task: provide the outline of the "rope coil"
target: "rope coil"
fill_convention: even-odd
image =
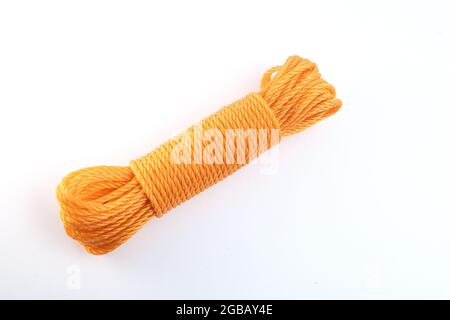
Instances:
[[[227,140],[226,145],[234,148],[236,152],[232,154],[228,151],[218,157],[211,163],[176,163],[173,159],[174,149],[180,146],[186,150],[207,147],[208,141],[195,139],[197,126],[204,130],[215,130],[223,136],[230,130],[258,129],[265,133],[259,139],[273,130],[279,130],[281,138],[301,131],[338,111],[342,102],[335,97],[335,88],[321,78],[316,64],[296,56],[290,56],[283,65],[271,68],[262,76],[260,92],[251,94],[221,109],[180,135],[166,142],[145,156],[131,162],[129,166],[99,166],[82,169],[71,173],[64,177],[57,189],[57,197],[60,204],[60,215],[67,233],[85,247],[87,251],[93,254],[105,254],[115,249],[127,240],[153,216],[161,216],[169,210],[223,179],[252,160],[249,144],[241,145]],[[237,161],[238,154],[246,154],[244,161]],[[255,157],[265,151],[257,149]]]

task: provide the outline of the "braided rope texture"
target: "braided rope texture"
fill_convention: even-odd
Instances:
[[[213,129],[225,137],[227,130],[263,129],[268,134],[277,129],[281,138],[301,131],[338,111],[342,103],[336,96],[334,87],[322,79],[316,64],[297,56],[290,56],[283,65],[271,68],[262,76],[260,92],[249,95],[223,108],[181,134],[163,144],[145,156],[131,162],[129,166],[96,166],[75,171],[64,177],[57,189],[56,193],[60,206],[60,216],[68,235],[79,242],[91,254],[105,254],[120,246],[134,234],[151,218],[155,216],[159,217],[171,209],[218,182],[243,166],[253,160],[248,144],[241,145],[227,140],[226,144],[234,144],[234,148],[227,149],[218,162],[196,162],[178,163],[173,159],[174,147],[189,151],[206,148],[209,142],[202,139],[196,139],[196,128],[205,131]],[[236,158],[241,151],[245,156],[244,161],[238,162]],[[266,150],[257,149],[255,157]],[[232,155],[227,150],[236,150]],[[272,147],[276,141],[267,147]]]

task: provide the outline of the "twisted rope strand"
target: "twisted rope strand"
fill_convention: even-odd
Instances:
[[[204,150],[211,141],[194,139],[196,126],[193,126],[180,135],[170,140],[145,156],[131,162],[129,166],[100,166],[87,168],[75,171],[63,178],[56,191],[57,197],[60,204],[60,216],[67,234],[84,246],[89,253],[96,254],[105,254],[117,248],[135,233],[153,216],[161,216],[169,210],[223,179],[252,160],[248,144],[240,145],[235,141],[225,141],[226,152],[219,157],[219,163],[174,163],[171,157],[173,149],[180,144],[188,150]],[[334,87],[322,79],[316,64],[297,56],[290,56],[283,65],[271,68],[262,76],[260,92],[251,94],[222,109],[200,122],[199,126],[205,130],[212,129],[218,130],[224,138],[228,129],[255,129],[280,130],[281,137],[294,134],[337,112],[341,106],[341,101],[337,99]],[[245,154],[245,163],[238,163],[237,154]],[[193,142],[192,146],[183,139],[187,137]],[[258,150],[256,156],[265,150]]]

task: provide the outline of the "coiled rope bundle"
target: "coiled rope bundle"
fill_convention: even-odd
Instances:
[[[127,240],[153,216],[162,216],[167,211],[221,180],[252,160],[248,144],[242,146],[233,141],[231,146],[239,149],[233,154],[227,151],[222,157],[223,162],[177,163],[173,158],[173,150],[181,145],[187,150],[198,147],[205,147],[207,143],[203,140],[192,145],[185,142],[195,140],[195,125],[180,135],[170,140],[147,155],[131,162],[129,166],[99,166],[82,169],[69,174],[64,178],[57,189],[57,195],[60,205],[60,214],[67,234],[79,242],[92,254],[102,254],[110,252]],[[271,68],[263,75],[260,93],[252,93],[230,105],[225,107],[199,123],[203,130],[213,129],[224,135],[231,129],[252,129],[279,130],[281,137],[296,133],[333,114],[340,109],[341,101],[335,97],[335,88],[322,79],[316,65],[308,60],[295,56],[290,56],[283,65]],[[236,157],[240,152],[246,154],[244,161],[237,161]]]

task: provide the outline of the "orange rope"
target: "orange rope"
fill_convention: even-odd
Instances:
[[[341,101],[335,97],[334,87],[322,79],[316,65],[308,60],[293,55],[287,59],[284,65],[271,68],[263,75],[260,93],[253,93],[222,109],[159,147],[144,157],[131,162],[130,166],[100,166],[87,168],[76,171],[64,177],[57,189],[57,197],[61,206],[60,215],[67,233],[81,244],[92,254],[103,254],[111,251],[126,241],[153,216],[160,216],[172,208],[221,180],[252,160],[247,143],[244,147],[232,142],[236,148],[245,148],[232,154],[225,154],[221,159],[231,157],[232,162],[194,163],[178,163],[173,160],[173,150],[178,146],[184,146],[186,150],[195,149],[195,130],[199,126],[204,130],[213,129],[225,136],[228,129],[264,129],[268,132],[279,129],[281,137],[296,133],[333,114],[340,109]],[[236,162],[237,153],[244,150],[245,162]],[[201,140],[201,147],[206,148],[209,142]],[[194,138],[194,147],[186,143]],[[265,151],[258,150],[257,155]]]

